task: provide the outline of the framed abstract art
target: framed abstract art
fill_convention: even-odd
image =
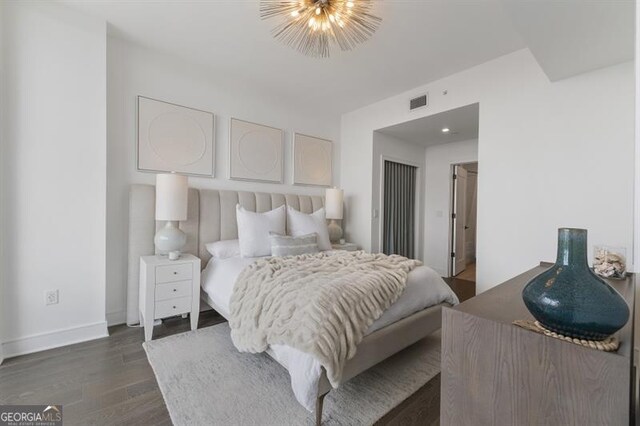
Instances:
[[[137,169],[141,171],[158,172],[175,172],[188,175],[207,176],[214,176],[215,152],[214,116],[212,113],[149,98],[138,95],[137,101],[138,120],[137,143]]]
[[[230,179],[283,183],[283,130],[233,118],[230,123],[230,156],[229,175]]]
[[[293,161],[294,165],[293,178],[294,184],[302,185],[331,186],[332,182],[332,142],[328,140],[297,133],[294,134],[293,149]]]

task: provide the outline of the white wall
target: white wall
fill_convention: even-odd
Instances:
[[[4,323],[4,353],[9,356],[94,338],[106,335],[105,309],[106,141],[106,22],[81,16],[63,6],[46,2],[3,2],[5,15],[2,24],[4,40],[3,111],[3,161],[1,167],[4,199],[1,268],[5,286],[1,313]],[[60,304],[45,306],[45,290],[59,289]]]
[[[341,122],[342,160],[341,185],[354,202],[346,216],[347,238],[368,249],[371,245],[372,197],[370,191],[372,175],[372,137],[374,130],[476,102],[480,103],[479,147],[478,158],[482,171],[478,189],[477,290],[481,292],[535,265],[541,260],[555,260],[556,228],[563,226],[588,228],[590,245],[602,243],[632,247],[633,219],[634,121],[634,70],[630,62],[550,83],[529,51],[524,49],[344,115]],[[409,112],[408,99],[426,91],[430,93],[429,108]]]
[[[3,155],[4,147],[3,119],[4,113],[4,54],[2,53],[4,50],[4,10],[5,6],[4,2],[0,2],[0,166],[4,165]],[[5,240],[4,231],[4,185],[4,173],[0,172],[0,259],[4,259],[4,244],[1,242]],[[4,337],[4,316],[0,313],[0,365],[4,360],[4,351],[3,347]],[[0,268],[0,308],[4,310],[4,275]],[[0,267],[2,267],[1,262]]]
[[[210,71],[128,43],[117,38],[108,37],[108,118],[107,249],[107,318],[111,324],[124,321],[126,304],[128,217],[128,192],[130,183],[155,183],[155,174],[136,172],[135,156],[136,136],[136,95],[142,95],[216,113],[216,178],[190,178],[190,187],[289,193],[324,194],[324,188],[292,186],[291,147],[292,132],[296,131],[332,140],[334,144],[334,185],[340,185],[339,167],[339,116],[331,111],[318,110],[301,99],[295,105],[268,90],[256,91],[254,87],[232,85],[231,81],[214,79]],[[284,129],[285,133],[285,185],[232,181],[228,180],[228,146],[229,120],[231,116]]]
[[[442,276],[449,276],[450,233],[451,201],[452,197],[451,190],[451,165],[461,163],[478,161],[478,140],[456,142],[426,147],[426,183],[425,230],[424,234],[425,246],[425,264],[430,266]]]
[[[640,272],[640,172],[640,74],[640,1],[636,0],[635,9],[636,17],[635,60],[635,159],[635,198],[634,221],[634,236],[633,259],[635,268],[633,272]],[[635,336],[636,348],[640,347],[640,309],[636,308],[635,313]],[[636,301],[640,301],[640,286],[636,286]],[[640,382],[640,377],[636,377],[636,383]],[[635,357],[640,355],[637,348]]]
[[[378,217],[371,220],[371,245],[372,251],[382,252],[381,222],[383,206],[381,198],[381,190],[382,180],[384,176],[382,166],[383,159],[409,164],[418,167],[417,181],[417,196],[416,200],[418,208],[416,238],[417,245],[416,258],[423,260],[423,242],[421,237],[424,227],[424,188],[425,164],[424,160],[425,148],[379,132],[374,132],[373,136],[372,193],[372,207],[378,210]]]
[[[635,236],[634,243],[634,263],[636,267],[635,272],[640,272],[640,178],[640,0],[636,0],[636,28],[635,51],[635,144],[635,214],[634,223],[635,227],[634,232]],[[636,341],[640,343],[640,327],[636,327]],[[636,289],[640,297],[640,285]],[[640,312],[636,315],[640,318]]]

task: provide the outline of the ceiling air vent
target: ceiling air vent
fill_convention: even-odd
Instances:
[[[419,108],[424,107],[428,105],[428,94],[425,94],[418,97],[414,98],[410,100],[410,110],[413,110]]]

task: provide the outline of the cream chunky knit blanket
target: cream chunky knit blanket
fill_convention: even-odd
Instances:
[[[336,251],[285,257],[273,257],[260,259],[243,270],[236,281],[230,303],[230,324],[233,343],[242,352],[263,352],[271,345],[280,344],[290,346],[315,357],[326,370],[328,379],[335,388],[339,383],[345,363],[355,355],[357,347],[369,327],[403,292],[410,271],[422,263],[396,255],[372,254],[361,251],[354,252]]]

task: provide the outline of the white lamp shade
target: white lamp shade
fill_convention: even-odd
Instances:
[[[176,174],[159,174],[156,178],[156,209],[155,216],[156,220],[177,221],[183,221],[187,219],[188,182],[188,177]]]
[[[326,219],[343,219],[343,190],[336,188],[327,188],[325,195],[325,203]]]

